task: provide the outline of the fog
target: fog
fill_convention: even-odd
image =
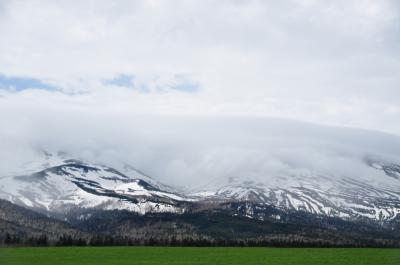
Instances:
[[[302,173],[361,176],[368,173],[362,161],[366,155],[399,162],[400,108],[399,0],[374,1],[353,0],[326,2],[307,0],[273,1],[148,1],[38,1],[0,1],[0,175],[12,174],[24,162],[36,158],[36,150],[65,151],[74,156],[111,165],[129,163],[158,180],[176,185],[190,186],[235,178],[268,181],[270,177]]]
[[[207,116],[159,114],[139,114],[135,112],[105,109],[100,105],[83,105],[78,108],[72,108],[70,103],[64,104],[43,103],[42,105],[32,104],[0,104],[0,140],[1,171],[3,175],[16,170],[21,163],[35,159],[37,149],[51,152],[64,151],[75,157],[118,167],[126,163],[138,168],[157,180],[177,186],[190,186],[203,185],[216,180],[222,181],[234,178],[265,181],[272,177],[296,173],[327,174],[337,176],[362,176],[366,170],[362,160],[367,156],[399,162],[400,138],[394,135],[367,130],[328,126],[290,120],[261,117],[237,116]]]

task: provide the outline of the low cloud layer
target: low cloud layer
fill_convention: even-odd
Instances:
[[[178,185],[185,185],[238,177],[264,180],[273,175],[288,174],[293,171],[333,172],[346,175],[362,175],[362,156],[375,155],[399,161],[400,109],[400,51],[400,7],[398,1],[390,0],[375,1],[361,0],[325,2],[308,0],[272,1],[156,1],[0,1],[0,162],[0,173],[5,174],[15,169],[19,163],[34,156],[31,150],[42,149],[53,151],[64,150],[74,155],[108,163],[128,162],[158,179]]]
[[[399,161],[400,140],[398,136],[373,131],[325,126],[289,120],[243,116],[207,116],[160,114],[138,114],[121,105],[91,104],[89,100],[73,104],[63,95],[50,93],[48,102],[32,101],[29,96],[27,100],[5,104],[8,100],[0,99],[0,104],[1,172],[5,174],[13,170],[24,161],[35,158],[32,150],[44,149],[53,152],[63,150],[75,156],[116,166],[126,163],[133,165],[158,180],[178,186],[204,185],[213,181],[224,181],[234,178],[246,180],[266,181],[271,177],[295,173],[310,174],[332,174],[338,176],[362,176],[364,169],[360,166],[365,156],[374,156],[392,161]]]

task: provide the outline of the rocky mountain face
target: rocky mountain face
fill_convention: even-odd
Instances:
[[[347,219],[369,219],[379,221],[389,221],[395,219],[400,213],[400,190],[398,185],[388,188],[376,186],[350,178],[332,179],[321,177],[313,178],[309,176],[307,178],[308,183],[286,185],[281,187],[277,186],[272,187],[261,183],[234,183],[209,191],[193,194],[201,199],[207,198],[211,200],[216,199],[222,199],[236,201],[245,201],[269,205],[288,211],[302,211],[314,214],[336,217]],[[248,216],[253,216],[250,211]]]
[[[328,175],[296,174],[289,176],[270,178],[268,182],[243,181],[232,179],[227,183],[213,186],[213,188],[187,192],[179,192],[171,187],[158,182],[131,166],[124,166],[118,169],[99,164],[86,162],[69,157],[65,153],[51,154],[45,153],[43,157],[25,166],[14,175],[0,177],[0,198],[45,214],[66,218],[71,212],[77,212],[81,209],[112,210],[125,210],[141,214],[152,213],[170,213],[179,214],[217,207],[225,203],[239,203],[231,214],[264,220],[270,218],[280,219],[285,212],[303,212],[317,216],[336,217],[345,220],[363,220],[381,223],[395,221],[400,213],[400,165],[369,158],[364,159],[365,166],[369,168],[368,175],[356,179],[354,178]],[[261,209],[271,206],[279,211],[271,215]]]
[[[0,198],[4,199],[23,206],[43,212],[58,213],[67,212],[74,208],[97,208],[105,210],[122,209],[141,213],[152,212],[180,212],[184,209],[179,206],[180,202],[186,201],[186,197],[173,193],[170,188],[154,181],[142,173],[129,166],[123,168],[124,172],[103,165],[86,163],[78,160],[68,158],[64,155],[47,155],[43,163],[37,163],[36,169],[32,169],[26,170],[21,174],[0,179]]]

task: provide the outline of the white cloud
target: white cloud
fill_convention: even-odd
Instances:
[[[238,178],[267,181],[271,176],[302,172],[357,176],[362,177],[366,166],[361,167],[363,157],[370,155],[386,158],[390,161],[400,161],[400,137],[372,131],[322,126],[298,121],[244,116],[239,117],[215,115],[202,116],[191,114],[180,115],[167,112],[173,108],[164,101],[155,104],[158,110],[152,108],[154,101],[160,98],[138,93],[129,99],[122,88],[119,94],[114,91],[109,95],[117,96],[117,102],[107,99],[107,94],[98,99],[91,94],[84,94],[80,96],[67,96],[63,93],[40,90],[27,90],[0,98],[0,161],[0,176],[16,169],[21,162],[33,157],[32,149],[38,148],[50,151],[65,151],[75,156],[92,159],[112,165],[122,162],[130,163],[159,180],[176,185],[204,184],[211,181]],[[132,107],[131,99],[140,104]]]
[[[107,154],[131,154],[137,145],[142,146],[142,154],[129,156],[146,169],[151,168],[145,161],[158,161],[155,174],[160,176],[163,169],[170,176],[200,172],[212,175],[227,170],[227,166],[209,165],[209,160],[221,160],[225,153],[232,153],[234,164],[248,163],[261,170],[266,167],[254,157],[271,157],[250,146],[238,147],[232,143],[246,137],[257,137],[257,133],[247,132],[221,147],[217,140],[223,141],[229,131],[221,130],[215,139],[210,136],[210,123],[204,124],[204,139],[187,138],[188,149],[199,148],[199,155],[192,158],[188,150],[165,160],[174,145],[181,146],[173,139],[183,137],[179,131],[185,126],[194,126],[185,133],[195,133],[196,124],[185,119],[221,119],[226,123],[232,116],[239,117],[238,125],[258,117],[281,118],[315,123],[368,129],[400,134],[400,95],[399,84],[400,56],[398,48],[400,28],[400,9],[397,1],[371,1],[363,0],[326,2],[292,0],[288,1],[37,1],[0,1],[0,74],[12,77],[31,78],[61,89],[53,92],[30,89],[15,93],[0,90],[1,141],[9,147],[19,142],[23,145],[39,144],[61,148],[73,147],[82,151],[101,146]],[[182,117],[169,132],[167,125],[155,126],[151,120],[163,121],[177,116]],[[108,82],[122,76],[134,77],[129,88]],[[215,150],[195,145],[195,141],[206,142],[210,137],[217,146]],[[268,126],[257,128],[262,133],[274,140]],[[298,148],[308,148],[301,137],[309,137],[307,132],[298,139]],[[282,162],[271,159],[269,166],[279,168]],[[194,87],[190,94],[185,92],[184,85]],[[378,149],[386,149],[391,141],[387,140]],[[136,134],[146,140],[132,140],[131,136]],[[136,122],[147,128],[144,134]],[[152,145],[147,150],[141,143]],[[301,123],[299,127],[308,127]]]
[[[155,91],[168,91],[177,75],[190,76],[192,84],[201,84],[201,90],[191,97],[181,96],[164,99],[171,108],[191,113],[202,113],[209,109],[228,114],[247,114],[283,117],[323,123],[378,129],[398,133],[400,129],[394,122],[400,118],[398,113],[384,111],[400,105],[398,92],[400,61],[397,47],[399,28],[399,9],[396,1],[336,1],[328,4],[315,1],[176,1],[172,3],[164,1],[82,1],[78,2],[62,1],[43,1],[34,3],[22,1],[3,1],[0,15],[0,74],[36,78],[70,92],[100,93],[103,81],[112,79],[120,75],[133,75],[137,84]]]

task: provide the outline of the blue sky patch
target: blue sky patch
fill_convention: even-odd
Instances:
[[[20,91],[33,88],[36,89],[54,90],[56,88],[46,83],[45,83],[38,79],[21,77],[13,77],[7,76],[0,74],[0,89],[5,89],[9,90]]]
[[[190,93],[198,91],[200,88],[200,87],[199,83],[191,81],[187,81],[176,84],[170,88],[177,90],[184,92],[188,92]]]
[[[197,82],[190,79],[187,75],[181,74],[177,74],[176,76],[175,74],[176,82],[175,84],[171,86],[172,89],[190,93],[197,92],[199,89],[200,91],[200,84]]]
[[[153,87],[154,91],[158,91],[160,92],[165,91],[166,88],[174,90],[178,90],[183,92],[192,93],[198,91],[200,88],[200,84],[197,82],[190,79],[187,75],[181,74],[176,74],[170,84],[163,84],[157,83],[157,80],[155,80],[155,83],[149,85],[155,85]],[[104,80],[104,84],[109,85],[134,89],[144,93],[149,92],[152,90],[147,84],[143,83],[137,81],[134,75],[120,74],[112,79]]]
[[[134,81],[136,76],[124,74],[121,74],[112,79],[108,80],[105,81],[105,84],[113,85],[123,87],[133,88],[135,84]]]

